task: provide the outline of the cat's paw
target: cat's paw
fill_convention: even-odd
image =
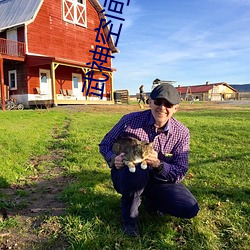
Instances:
[[[136,168],[134,167],[130,167],[129,170],[132,174],[133,173],[136,171]]]
[[[143,170],[147,169],[147,164],[141,164],[141,167]]]

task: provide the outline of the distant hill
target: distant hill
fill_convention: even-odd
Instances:
[[[250,84],[238,84],[240,85],[234,84],[230,84],[230,86],[237,90],[239,92],[250,92]]]

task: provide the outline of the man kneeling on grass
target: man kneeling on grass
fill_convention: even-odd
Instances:
[[[100,144],[100,151],[111,168],[111,176],[114,187],[118,193],[122,195],[121,201],[122,205],[122,218],[124,233],[130,236],[139,236],[138,219],[138,209],[140,205],[142,196],[142,201],[147,210],[151,213],[157,212],[163,214],[168,214],[182,218],[191,218],[196,216],[199,210],[197,202],[192,194],[181,182],[184,178],[188,169],[188,157],[190,136],[188,128],[171,116],[177,111],[180,100],[179,94],[175,88],[169,84],[162,84],[153,89],[150,95],[148,102],[150,109],[145,111],[137,112],[125,115],[121,119],[106,135]],[[148,168],[144,170],[137,166],[135,173],[130,172],[127,166],[123,165],[123,153],[117,156],[112,150],[112,146],[117,139],[128,136],[136,138],[142,141],[153,142],[154,146],[154,151],[150,154],[146,160]]]

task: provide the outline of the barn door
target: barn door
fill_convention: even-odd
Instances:
[[[77,97],[77,98],[82,97],[82,75],[80,74],[72,74],[72,87],[73,95]]]
[[[99,82],[98,86],[99,90],[98,89],[98,94],[102,95],[98,97],[100,98],[101,99],[102,99],[104,94],[105,96],[106,94],[106,82],[102,81],[105,79],[103,78],[99,78]]]
[[[18,49],[17,40],[18,42],[17,33],[17,29],[10,29],[12,30],[7,30],[7,40],[12,40],[8,42],[7,43],[7,53],[10,55],[18,55]]]
[[[50,70],[41,69],[39,70],[40,78],[40,93],[42,96],[43,94],[45,98],[49,100],[52,99],[52,88],[51,83]]]

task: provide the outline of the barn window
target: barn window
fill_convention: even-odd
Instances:
[[[67,22],[79,25],[85,27],[87,27],[86,10],[86,0],[62,0],[63,6],[63,20]]]
[[[41,80],[40,79],[41,83],[47,83],[47,74],[46,73],[42,73],[40,74]]]
[[[9,85],[10,90],[17,90],[17,75],[16,70],[10,70],[12,71],[8,71]]]

